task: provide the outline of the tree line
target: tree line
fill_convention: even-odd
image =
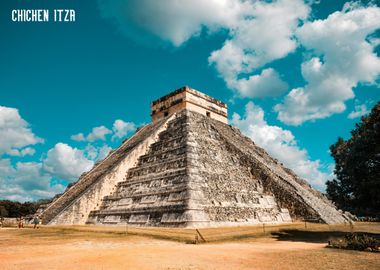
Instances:
[[[33,215],[42,204],[45,204],[51,202],[51,198],[46,200],[40,200],[33,202],[25,202],[23,203],[15,201],[5,200],[0,200],[0,217],[8,217],[17,218],[22,216]]]

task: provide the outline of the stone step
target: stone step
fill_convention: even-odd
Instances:
[[[159,141],[151,145],[149,152],[150,153],[160,153],[160,151],[165,151],[168,149],[174,148],[180,145],[186,145],[186,140],[184,136],[182,135],[180,135],[164,141]]]
[[[147,213],[164,213],[169,211],[171,212],[180,211],[184,211],[188,208],[184,205],[171,205],[169,206],[165,206],[145,207],[138,207],[131,209],[112,209],[93,211],[92,215],[93,214],[100,215],[107,215],[126,214]]]
[[[154,177],[145,175],[143,176],[133,176],[129,178],[128,179],[127,177],[125,181],[119,183],[118,186],[123,186],[142,182],[151,181],[169,178],[172,177],[185,176],[186,174],[186,168],[177,168],[179,169],[158,173],[153,176]]]
[[[148,190],[144,192],[136,193],[125,195],[114,194],[114,195],[105,196],[103,200],[104,202],[108,200],[113,201],[128,198],[140,198],[146,196],[160,195],[164,195],[173,193],[177,193],[189,190],[186,185],[182,186],[181,186],[169,189],[157,190],[154,191]]]
[[[157,162],[152,164],[144,165],[137,167],[131,168],[127,173],[127,179],[131,178],[133,176],[139,176],[162,172],[168,170],[174,170],[180,168],[182,168],[186,166],[186,156],[184,155],[179,157],[178,157],[168,160],[166,160],[162,162]]]
[[[146,164],[157,162],[164,162],[165,160],[169,160],[185,154],[186,154],[186,145],[182,145],[175,148],[167,149],[163,151],[156,153],[149,153],[145,155],[140,157],[137,166],[143,166]]]

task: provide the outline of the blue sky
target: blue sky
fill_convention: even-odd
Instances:
[[[31,200],[48,197],[60,191],[111,149],[117,147],[123,138],[133,135],[135,128],[150,121],[150,101],[184,85],[188,85],[228,103],[230,123],[237,126],[257,143],[320,190],[324,191],[324,181],[332,178],[333,161],[327,149],[339,136],[348,137],[350,131],[360,119],[380,98],[379,85],[380,63],[379,52],[380,10],[375,1],[350,2],[325,0],[304,2],[299,0],[257,1],[232,0],[228,1],[182,1],[180,5],[175,0],[85,1],[7,1],[0,2],[0,146],[0,199]],[[31,23],[11,22],[11,10],[20,8],[71,9],[76,10],[76,21],[69,23]]]

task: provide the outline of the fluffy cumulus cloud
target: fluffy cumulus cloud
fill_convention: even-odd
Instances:
[[[39,162],[24,162],[20,161],[13,163],[10,158],[0,158],[0,199],[5,199],[21,201],[29,201],[44,198],[50,198],[58,193],[62,193],[66,189],[64,185],[51,181],[55,179],[63,180],[71,182],[77,180],[82,173],[90,170],[93,166],[95,161],[105,158],[112,149],[106,144],[96,147],[89,144],[82,150],[63,143],[57,143],[54,147],[49,150],[44,158]],[[20,151],[18,157],[20,158],[24,155],[21,151],[35,151],[27,148]]]
[[[213,0],[209,1],[197,0],[186,0],[182,1],[170,0],[156,1],[148,0],[116,1],[104,0],[99,2],[99,8],[103,17],[113,20],[118,26],[120,31],[136,41],[150,44],[165,41],[175,46],[180,46],[192,37],[197,36],[204,30],[205,33],[210,34],[222,29],[227,32],[228,37],[221,48],[211,53],[209,63],[214,66],[219,74],[225,81],[228,87],[236,91],[239,96],[246,97],[278,96],[289,88],[276,71],[270,68],[259,71],[259,68],[277,59],[284,57],[297,48],[297,43],[294,37],[294,33],[300,21],[305,20],[311,9],[301,0],[254,1],[232,0]]]
[[[51,197],[58,193],[63,191],[64,187],[61,185],[51,185],[51,176],[43,170],[41,162],[23,162],[22,161],[14,162],[9,157],[16,157],[21,158],[25,156],[35,154],[35,149],[29,146],[44,142],[43,140],[35,135],[27,122],[20,115],[18,109],[0,106],[0,198],[13,200],[24,201],[42,198]]]
[[[87,141],[92,142],[98,140],[106,140],[106,135],[110,134],[113,132],[104,126],[100,126],[98,127],[94,127],[91,132],[86,138]]]
[[[112,130],[111,130],[104,126],[94,127],[90,133],[86,136],[82,133],[79,133],[71,136],[70,138],[75,141],[80,142],[89,142],[91,143],[99,140],[102,141],[106,141],[107,139],[107,135],[112,134],[112,140],[120,139],[126,136],[128,133],[133,132],[136,130],[136,124],[132,122],[126,122],[120,119],[118,119],[114,121],[113,125]]]
[[[254,98],[254,97],[277,96],[288,88],[288,84],[281,79],[279,74],[273,68],[268,68],[263,70],[260,74],[255,75],[251,75],[247,78],[227,80],[227,85],[231,88],[237,90],[240,96]]]
[[[302,64],[302,74],[307,84],[291,90],[280,104],[274,107],[279,119],[285,123],[292,125],[299,125],[306,121],[325,118],[335,113],[339,113],[345,110],[345,101],[354,97],[353,89],[361,82],[374,83],[380,73],[380,60],[373,51],[375,46],[379,45],[379,39],[368,36],[380,27],[380,8],[374,6],[364,7],[356,2],[347,2],[342,11],[335,12],[324,19],[310,20],[311,4],[315,1],[291,0],[258,1],[230,0],[213,0],[209,1],[195,0],[164,0],[160,1],[146,0],[117,1],[99,0],[99,8],[103,17],[113,21],[122,33],[139,42],[154,44],[164,41],[175,46],[181,46],[189,39],[202,33],[209,34],[222,30],[227,34],[222,47],[210,53],[208,60],[210,65],[214,67],[229,88],[235,92],[237,96],[250,98],[282,95],[288,90],[288,85],[279,72],[270,66],[272,61],[286,57],[301,45],[308,50],[307,56]]]
[[[374,48],[378,43],[377,39],[370,38],[370,34],[380,28],[380,7],[363,7],[357,4],[348,3],[343,9],[330,15],[324,20],[316,20],[305,24],[297,30],[297,36],[303,46],[312,52],[314,56],[302,63],[302,74],[307,82],[306,86],[294,89],[287,95],[282,103],[275,106],[279,120],[291,125],[299,125],[306,121],[325,118],[335,113],[339,113],[345,110],[345,101],[354,97],[353,88],[361,82],[374,84],[380,73],[380,59],[374,52]]]
[[[92,160],[86,158],[83,150],[75,148],[63,143],[57,143],[54,147],[47,152],[47,157],[43,161],[43,169],[58,178],[70,181],[75,181],[82,173],[91,169],[94,164]]]
[[[83,133],[77,133],[79,134],[72,135],[70,138],[73,140],[78,142],[85,141],[86,139]]]
[[[113,140],[117,138],[119,139],[122,138],[127,135],[127,134],[136,130],[136,125],[132,122],[126,122],[122,120],[119,119],[114,122],[113,127],[112,129],[114,133],[112,137]]]
[[[84,141],[93,142],[99,140],[105,141],[106,140],[106,136],[112,133],[112,131],[104,126],[100,126],[98,127],[94,127],[90,133],[86,136],[82,133],[79,133],[71,136],[70,138],[75,141],[79,142]]]
[[[29,124],[20,115],[17,109],[0,106],[0,199],[6,199],[24,201],[53,197],[54,195],[63,191],[65,187],[61,184],[57,184],[54,179],[64,180],[71,182],[77,180],[82,173],[91,169],[96,161],[103,159],[109,154],[112,149],[105,141],[110,138],[112,133],[112,140],[121,139],[129,133],[135,131],[136,127],[135,123],[123,121],[119,119],[114,122],[111,130],[104,126],[94,127],[86,137],[82,132],[70,137],[72,140],[87,143],[82,149],[73,147],[67,144],[60,142],[53,147],[36,162],[23,162],[23,157],[35,154],[35,149],[31,146],[44,141],[34,134]]]
[[[209,59],[209,63],[214,65],[221,77],[225,80],[228,87],[234,90],[242,97],[254,97],[275,96],[280,94],[287,90],[288,86],[280,77],[278,73],[271,68],[264,69],[260,74],[249,75],[257,71],[257,69],[277,59],[283,58],[296,49],[297,45],[294,35],[300,20],[305,20],[309,14],[310,8],[301,0],[280,0],[271,2],[260,1],[252,2],[249,12],[249,16],[245,16],[235,25],[231,26],[230,31],[230,37],[224,44],[222,48],[211,53]]]
[[[324,190],[326,181],[331,178],[330,173],[323,172],[323,167],[319,160],[314,161],[310,160],[307,151],[299,147],[295,138],[291,131],[275,126],[270,125],[266,122],[264,112],[262,108],[250,102],[245,106],[245,114],[242,118],[239,114],[234,113],[232,117],[231,123],[239,128],[245,135],[249,137],[259,146],[265,149],[268,153],[282,162],[287,167],[292,169],[301,177],[307,180],[311,185],[320,190]]]
[[[11,155],[26,155],[34,153],[31,149],[26,150],[22,153],[20,153],[20,149],[29,145],[34,145],[38,143],[42,143],[44,140],[36,136],[32,131],[28,122],[23,119],[20,115],[18,109],[0,106],[0,155],[7,153]]]
[[[35,162],[17,162],[15,166],[12,165],[9,159],[2,159],[0,162],[0,187],[1,185],[0,194],[0,198],[21,201],[31,201],[36,199],[52,197],[56,194],[63,192],[64,186],[60,184],[51,185],[51,175],[47,174],[42,168],[42,164]]]

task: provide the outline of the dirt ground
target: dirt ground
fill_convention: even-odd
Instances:
[[[326,248],[325,234],[317,234],[312,237],[306,237],[297,231],[287,233],[245,238],[227,242],[206,243],[197,245],[180,242],[159,239],[146,236],[115,234],[98,231],[75,230],[44,227],[37,230],[30,228],[21,229],[11,228],[0,228],[0,269],[123,269],[275,269],[285,270],[290,269],[356,269],[380,269],[380,254],[376,253],[338,250]]]

